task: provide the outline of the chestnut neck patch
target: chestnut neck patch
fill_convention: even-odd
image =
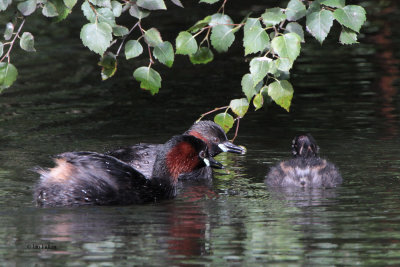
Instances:
[[[189,142],[182,141],[174,146],[167,154],[166,159],[166,165],[169,172],[173,178],[173,182],[176,183],[178,178],[180,174],[192,172],[199,164],[200,162],[198,155],[198,153],[194,147]]]

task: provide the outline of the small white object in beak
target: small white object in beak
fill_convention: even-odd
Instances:
[[[210,164],[210,163],[208,159],[204,158],[203,161],[205,162],[206,166],[208,166],[209,168]]]

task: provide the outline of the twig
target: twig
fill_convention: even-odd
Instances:
[[[154,62],[154,61],[152,57],[151,52],[150,46],[151,45],[147,44],[148,48],[149,57],[150,63],[150,67]]]
[[[238,134],[239,127],[240,117],[238,117],[236,118],[237,122],[237,123],[234,137],[229,141],[233,142],[234,142],[234,141],[236,138]]]
[[[151,52],[150,46],[146,41],[146,43],[148,47],[149,58],[150,62],[149,67],[154,63],[154,61],[152,57]],[[140,21],[140,19],[138,25],[143,37],[144,37],[145,32],[142,27]]]
[[[199,46],[200,46],[205,42],[203,41],[207,41],[208,47],[210,47],[209,39],[208,37],[210,33],[211,29],[211,27],[208,27],[208,31],[207,31],[206,35],[202,41],[201,41]]]
[[[193,35],[193,38],[197,37],[198,35],[202,33],[205,29],[210,28],[212,27],[210,26],[205,26],[207,27],[203,27],[200,31]]]
[[[212,113],[222,109],[226,109],[230,107],[228,106],[224,106],[222,107],[214,108],[214,109],[205,113],[201,114],[200,118],[196,121],[199,121],[204,117],[207,115],[211,114]]]
[[[127,35],[123,38],[119,47],[116,53],[116,56],[118,56],[123,45],[126,39],[136,27],[140,24],[140,19],[129,31]]]
[[[278,36],[279,32],[279,31],[274,25],[273,27],[275,34],[275,36]]]
[[[283,29],[283,26],[286,21],[287,20],[284,20],[280,23],[279,28],[280,29],[284,30]]]
[[[223,14],[224,12],[224,8],[227,1],[228,0],[224,0],[223,4],[221,6],[217,12],[218,13],[220,13],[221,9]]]
[[[329,7],[325,5],[323,5],[323,9],[328,10],[334,12],[336,9]]]
[[[89,0],[87,0],[88,3],[90,7],[96,16],[96,22],[97,24],[97,20],[98,14],[96,9]]]
[[[242,23],[236,23],[238,24],[233,23],[229,24],[230,23],[217,23],[217,25],[221,25],[234,26],[243,26],[246,24]]]
[[[270,52],[271,54],[271,51],[269,50],[265,53],[264,57],[267,57]]]
[[[24,18],[21,23],[13,39],[10,43],[10,45],[6,54],[1,58],[0,62],[2,62],[6,57],[8,62],[9,64],[10,62],[10,58],[9,56],[12,49],[16,40],[19,36],[20,31],[21,31],[26,19]]]

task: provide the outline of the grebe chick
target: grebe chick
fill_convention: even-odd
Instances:
[[[176,194],[176,187],[179,176],[193,171],[208,165],[212,167],[221,168],[221,164],[217,162],[209,155],[207,145],[201,140],[195,137],[187,135],[179,135],[174,137],[158,148],[153,171],[153,175],[150,180],[129,165],[112,156],[91,152],[69,152],[58,155],[55,160],[56,167],[46,170],[42,169],[37,172],[41,174],[40,180],[36,186],[34,193],[34,198],[38,206],[62,206],[85,205],[117,205],[137,204],[173,198]]]
[[[318,156],[319,148],[314,139],[310,134],[296,136],[292,142],[292,150],[293,158],[289,160],[280,162],[276,166],[272,167],[266,177],[265,181],[269,186],[278,187],[298,187],[315,188],[319,187],[328,188],[335,187],[342,183],[342,178],[337,168],[331,163],[324,159],[322,159]]]
[[[213,157],[223,152],[242,154],[246,153],[245,149],[235,145],[229,141],[223,129],[217,124],[208,120],[204,120],[193,124],[184,134],[191,135],[203,140],[207,145],[210,156]],[[141,143],[128,147],[108,152],[105,154],[115,157],[128,164],[143,174],[149,179],[152,177],[152,173],[158,147],[162,144],[155,144]],[[181,176],[180,179],[185,180],[210,179],[212,178],[212,170],[208,167],[203,167],[205,168],[198,169],[193,173]]]

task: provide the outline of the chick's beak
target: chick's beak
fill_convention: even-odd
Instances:
[[[246,149],[243,147],[237,146],[232,143],[228,141],[226,141],[218,145],[220,149],[224,152],[227,152],[240,154],[244,154],[246,153]]]
[[[207,166],[218,169],[222,169],[224,168],[222,164],[214,159],[215,158],[210,157],[209,158],[205,158],[203,159],[206,165]]]

